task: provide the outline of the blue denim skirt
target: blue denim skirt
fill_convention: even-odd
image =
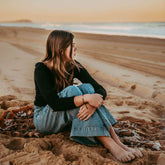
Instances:
[[[111,136],[109,131],[111,126],[116,125],[117,121],[107,109],[104,105],[101,105],[87,121],[80,120],[77,116],[80,107],[79,107],[65,111],[54,111],[48,104],[44,106],[38,106],[34,105],[34,116],[33,121],[35,126],[39,132],[46,135],[51,134],[57,133],[62,131],[68,127],[71,126],[71,130],[70,135],[71,139],[81,144],[88,145],[92,145],[99,144],[101,143],[97,140],[96,136]],[[95,93],[94,89],[92,85],[88,83],[83,83],[85,84],[77,85],[79,86],[72,85],[65,88],[65,89],[58,93],[59,97],[65,97],[78,96],[84,94],[91,94]]]

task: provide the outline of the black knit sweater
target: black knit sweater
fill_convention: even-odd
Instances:
[[[35,91],[36,93],[34,103],[34,105],[40,106],[44,106],[48,104],[54,111],[65,111],[71,109],[76,108],[75,104],[74,103],[74,97],[76,96],[71,97],[59,98],[59,97],[56,90],[54,88],[54,79],[53,74],[50,70],[45,64],[41,62],[37,62],[35,65],[34,74]],[[79,62],[75,60],[78,64],[79,64],[84,68],[80,68],[80,72],[75,66],[74,73],[74,74],[73,78],[77,78],[78,79],[83,83],[89,83],[94,87],[95,91],[95,93],[98,93],[102,95],[104,100],[106,96],[106,91],[99,83],[94,80],[88,72]]]

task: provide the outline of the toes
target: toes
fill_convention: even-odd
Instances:
[[[140,150],[136,149],[136,152],[135,153],[138,158],[142,157],[143,155]]]
[[[135,153],[138,158],[140,158],[141,157],[139,152],[137,152]]]
[[[133,155],[132,158],[133,159],[135,159],[136,156],[135,155],[131,154]]]
[[[141,156],[142,158],[143,154],[139,149],[140,156]]]
[[[130,158],[127,156],[125,156],[120,159],[121,162],[125,162],[130,161],[128,159]]]
[[[127,157],[124,158],[120,161],[124,162],[128,162],[129,161]]]
[[[133,149],[130,151],[134,156],[136,156],[138,158],[142,157],[143,155],[141,151],[137,148]]]
[[[132,159],[129,155],[127,158],[127,161],[131,161]]]
[[[134,155],[135,156],[138,158],[139,158],[139,154],[137,150],[135,150],[132,152]]]
[[[132,153],[128,153],[130,154],[128,156],[132,159],[136,158],[134,157],[136,156]]]
[[[125,160],[127,161],[125,162],[131,161],[133,159],[128,155]]]
[[[136,157],[131,153],[130,153],[122,159],[122,162],[126,162],[130,161]]]

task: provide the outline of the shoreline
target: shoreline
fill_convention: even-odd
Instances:
[[[165,38],[162,38],[150,36],[138,36],[134,35],[136,36],[132,35],[132,36],[130,35],[114,34],[98,33],[85,32],[81,31],[75,31],[67,30],[65,31],[69,31],[76,34],[85,35],[91,35],[98,36],[96,35],[100,36],[115,37],[125,37],[137,39],[137,38],[148,39],[163,40],[165,40]],[[21,26],[23,27],[19,26],[21,27],[17,26],[8,26],[0,25],[0,27],[13,28],[21,28],[34,29],[38,30],[51,31],[56,30],[54,29],[49,29],[37,27],[31,27]],[[64,28],[63,30],[65,30]]]
[[[77,31],[65,29],[62,30],[66,30],[74,33],[81,33],[92,34],[96,35],[98,34],[105,35],[114,36],[133,37],[139,37],[153,39],[165,39],[165,36],[157,36],[147,35],[149,36],[142,34],[144,35],[134,34],[128,34],[130,33],[124,34],[115,34],[107,33],[100,31],[101,32],[97,31],[96,32],[88,31]],[[24,27],[37,29],[48,30],[52,31],[52,30],[57,29],[59,28],[55,28],[57,27],[50,29],[49,27],[47,28],[41,27],[25,26],[20,26],[8,25],[10,26],[6,25],[0,25],[0,26],[5,27]],[[0,22],[0,24],[11,23],[30,23],[28,22],[22,22],[20,19],[20,22]],[[35,24],[37,22],[30,22],[31,24]],[[147,22],[150,23],[158,23],[156,22]],[[165,23],[163,22],[158,22],[161,23]],[[143,23],[145,22],[140,22]]]

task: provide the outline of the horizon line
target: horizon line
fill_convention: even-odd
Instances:
[[[149,23],[154,22],[158,22],[162,23],[160,22],[165,22],[165,20],[163,21],[155,21],[157,20],[153,21],[97,21],[93,22],[87,21],[75,21],[71,22],[65,21],[67,22],[63,21],[62,22],[56,21],[58,22],[54,21],[35,21],[28,19],[18,19],[14,20],[9,20],[1,21],[0,19],[0,23]]]

